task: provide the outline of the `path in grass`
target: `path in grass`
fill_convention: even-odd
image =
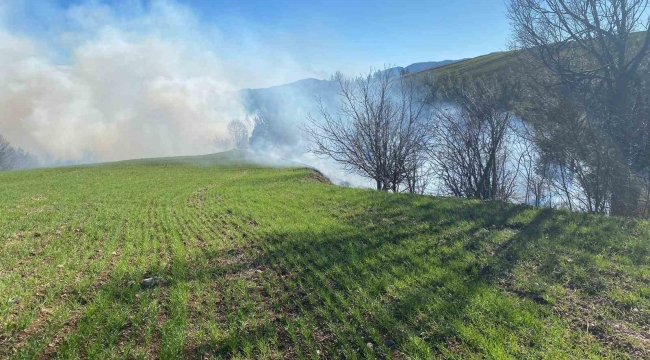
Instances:
[[[0,295],[0,358],[524,358],[650,358],[650,286],[650,230],[647,223],[533,209],[502,204],[384,194],[320,184],[305,169],[268,169],[226,162],[216,157],[153,160],[0,174]],[[139,281],[154,275],[164,279],[160,287],[142,288]]]

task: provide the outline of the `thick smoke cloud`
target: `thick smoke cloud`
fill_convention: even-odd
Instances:
[[[135,158],[199,154],[215,152],[213,138],[225,135],[227,122],[233,119],[245,119],[248,113],[237,90],[272,72],[271,68],[287,69],[294,66],[296,76],[306,75],[297,68],[289,56],[260,60],[268,53],[263,46],[252,41],[249,33],[243,49],[233,41],[226,41],[216,27],[201,25],[192,12],[176,3],[167,1],[153,1],[145,8],[139,2],[124,2],[117,13],[114,8],[94,2],[89,2],[53,13],[49,18],[62,18],[42,34],[24,35],[3,25],[2,19],[11,16],[11,4],[0,6],[0,54],[0,131],[15,146],[24,148],[49,163],[107,161]],[[259,50],[259,56],[246,58],[250,53],[250,47]],[[251,59],[251,66],[244,71],[247,59]]]
[[[299,64],[288,50],[292,45],[284,47],[275,40],[265,42],[256,38],[256,32],[242,24],[228,33],[220,30],[219,25],[201,22],[191,10],[174,1],[158,0],[123,0],[110,6],[91,0],[66,8],[47,6],[49,0],[39,3],[40,18],[34,19],[29,3],[22,0],[10,0],[0,4],[0,131],[12,144],[36,155],[43,165],[86,163],[140,158],[205,154],[229,149],[216,147],[213,139],[227,137],[227,123],[235,118],[252,124],[253,116],[263,113],[272,127],[265,132],[250,127],[253,150],[269,158],[269,165],[283,159],[315,166],[336,181],[362,185],[363,181],[344,172],[335,164],[305,154],[308,147],[302,138],[300,128],[308,113],[315,111],[315,95],[323,95],[326,101],[335,102],[336,92],[331,82],[316,80],[301,81],[295,86],[281,86],[270,89],[240,90],[288,83],[300,79],[326,76],[322,70],[317,70],[309,63]],[[32,26],[38,30],[25,31]]]
[[[308,152],[310,145],[306,140],[302,131],[306,120],[310,114],[317,116],[319,112],[317,99],[320,99],[324,106],[336,113],[338,105],[338,85],[333,81],[329,81],[313,79],[305,79],[289,84],[263,89],[249,89],[241,92],[243,101],[249,111],[263,117],[266,125],[255,127],[251,135],[250,144],[253,151],[280,159],[285,159],[315,167],[325,174],[336,183],[362,187],[368,186],[369,182],[365,179],[345,171],[337,164],[331,160],[319,158]]]

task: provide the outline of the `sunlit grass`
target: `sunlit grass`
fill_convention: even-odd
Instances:
[[[650,262],[650,228],[646,222],[536,209],[499,203],[388,194],[321,184],[308,177],[310,170],[293,168],[269,169],[218,155],[192,158],[158,159],[89,166],[2,173],[0,183],[0,358],[58,357],[63,358],[426,358],[636,358],[649,356]],[[140,280],[154,275],[163,278],[159,287],[143,288]]]

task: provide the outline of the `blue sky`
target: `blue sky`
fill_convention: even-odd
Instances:
[[[148,12],[153,3],[174,3],[195,17],[205,28],[216,28],[223,37],[238,42],[255,42],[255,46],[246,48],[244,53],[253,56],[256,47],[262,47],[274,54],[285,54],[317,77],[323,77],[337,70],[352,73],[363,71],[371,66],[380,67],[386,64],[405,66],[415,62],[466,58],[497,51],[505,50],[509,31],[504,0],[430,0],[389,1],[335,0],[328,1],[282,0],[275,1],[253,0],[248,1],[228,0],[219,1],[191,0],[162,1],[158,0],[9,0],[11,14],[5,17],[5,24],[13,31],[54,41],[51,35],[68,29],[69,24],[64,15],[71,7],[90,4],[99,7],[109,7],[116,17],[135,18]]]
[[[105,161],[162,156],[201,154],[215,151],[214,138],[224,136],[228,122],[233,119],[247,119],[251,114],[237,89],[275,86],[307,78],[328,79],[336,70],[352,76],[388,65],[406,66],[410,63],[471,57],[505,49],[509,32],[503,0],[389,1],[333,0],[329,1],[289,0],[270,1],[140,0],[0,0],[0,132],[15,146],[23,148],[48,161]],[[296,124],[303,120],[297,107],[308,109],[314,105],[312,94],[287,93],[285,98],[277,99],[279,105],[286,106]]]
[[[357,57],[365,57],[370,61],[398,62],[405,65],[409,62],[469,57],[504,49],[509,30],[504,0],[415,0],[405,1],[383,0],[368,1],[354,0],[308,1],[292,0],[270,1],[238,1],[234,0],[220,1],[191,0],[185,2],[199,13],[204,21],[220,23],[226,26],[236,24],[241,19],[263,30],[310,36],[321,36],[330,41],[324,41],[325,50],[343,54],[351,53]]]

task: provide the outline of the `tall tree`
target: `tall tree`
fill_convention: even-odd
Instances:
[[[0,171],[5,170],[9,170],[13,168],[13,149],[10,145],[9,141],[0,134]]]
[[[509,110],[512,106],[515,90],[494,78],[483,79],[479,78],[460,77],[451,79],[440,91],[439,97],[442,104],[438,108],[436,119],[436,135],[430,151],[431,157],[436,173],[445,189],[454,196],[472,198],[510,200],[514,194],[519,171],[519,160],[512,148],[518,140],[515,128],[515,121]]]
[[[20,148],[16,148],[12,147],[8,140],[0,134],[0,171],[18,169],[24,169],[33,168],[38,166],[38,161],[36,157]]]
[[[249,145],[249,133],[248,128],[244,122],[240,120],[234,120],[229,122],[227,129],[231,139],[235,146],[236,150],[247,150]]]
[[[510,0],[509,15],[514,31],[513,45],[530,59],[537,61],[545,71],[539,71],[535,81],[553,90],[558,97],[571,99],[578,112],[578,119],[568,122],[595,140],[582,144],[580,152],[573,152],[579,165],[575,171],[591,171],[598,165],[602,171],[598,175],[588,174],[599,178],[599,185],[606,185],[599,195],[607,194],[604,201],[609,204],[609,212],[613,215],[631,215],[636,212],[639,195],[637,176],[647,164],[640,165],[637,161],[645,149],[637,118],[639,109],[634,106],[639,90],[640,77],[648,72],[648,56],[650,52],[650,23],[649,10],[650,0]],[[598,211],[608,208],[598,205]],[[557,129],[560,134],[568,129]]]

